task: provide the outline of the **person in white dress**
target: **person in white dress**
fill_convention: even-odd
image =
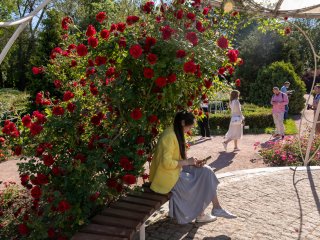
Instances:
[[[243,123],[244,117],[241,111],[241,105],[239,101],[239,98],[240,92],[236,90],[233,90],[230,94],[230,101],[229,103],[231,111],[231,120],[230,122],[228,131],[225,136],[225,141],[223,141],[223,145],[225,150],[227,150],[227,146],[229,142],[233,140],[234,142],[234,151],[239,151],[238,145],[238,140],[242,138],[243,132]]]

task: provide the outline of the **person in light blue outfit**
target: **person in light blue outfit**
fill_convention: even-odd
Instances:
[[[290,82],[286,81],[282,87],[281,87],[280,91],[283,93],[287,94],[288,96],[293,92],[288,90],[288,89],[290,86]],[[288,105],[285,105],[285,108],[284,119],[288,119],[288,115],[289,107]]]

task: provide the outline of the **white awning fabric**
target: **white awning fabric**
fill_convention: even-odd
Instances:
[[[230,4],[234,5],[233,6],[233,10],[236,10],[254,13],[260,15],[272,17],[281,17],[304,18],[320,18],[320,0],[212,0],[211,2],[215,7],[220,7],[229,6],[226,8],[230,9]]]

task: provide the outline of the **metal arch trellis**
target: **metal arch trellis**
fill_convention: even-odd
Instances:
[[[14,21],[4,22],[0,22],[0,27],[8,27],[12,26],[19,25],[19,26],[11,37],[2,51],[0,55],[0,66],[6,55],[14,43],[21,33],[36,14],[40,11],[48,4],[52,1],[50,0],[45,0],[34,10],[31,13],[24,17],[20,19]]]
[[[299,17],[310,18],[320,18],[320,4],[295,10],[279,10],[284,0],[278,0],[274,9],[267,8],[260,5],[252,0],[237,0],[238,6],[233,8],[236,10],[244,11],[258,15],[266,16],[271,17],[291,17],[295,18]],[[319,101],[316,112],[314,116],[313,122],[306,118],[305,114],[306,106],[303,111],[299,126],[299,144],[300,152],[305,166],[314,158],[316,152],[320,149],[319,145],[315,152],[310,158],[311,147],[314,138],[316,125],[319,121],[314,121],[318,118],[320,111],[320,101]],[[8,52],[16,40],[27,25],[37,13],[43,9],[52,0],[45,0],[33,11],[28,15],[18,20],[9,22],[0,22],[0,27],[7,27],[16,25],[20,25],[19,26],[11,37],[2,51],[0,55],[0,65]],[[306,155],[304,156],[302,152],[301,143],[301,132],[303,117],[307,122],[312,123],[312,128],[308,140]],[[307,40],[309,44],[313,54],[314,58],[314,64],[315,68],[313,81],[312,90],[315,84],[317,66],[317,62],[320,57],[316,52],[314,47],[310,39],[304,31],[300,27],[295,24],[291,22],[291,24],[301,32]],[[227,2],[234,4],[232,0],[210,0],[212,6],[218,7],[222,7]],[[308,13],[305,11],[310,11],[319,8],[319,11],[316,13]],[[310,101],[310,92],[307,103]]]

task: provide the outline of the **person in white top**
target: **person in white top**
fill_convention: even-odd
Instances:
[[[239,100],[240,91],[234,90],[230,93],[230,101],[229,103],[231,111],[231,120],[230,122],[228,131],[225,136],[226,141],[223,141],[223,145],[225,150],[227,150],[227,146],[229,142],[233,140],[234,142],[234,151],[239,151],[238,145],[238,140],[242,138],[243,132],[243,123],[244,117],[241,111],[241,106]]]

